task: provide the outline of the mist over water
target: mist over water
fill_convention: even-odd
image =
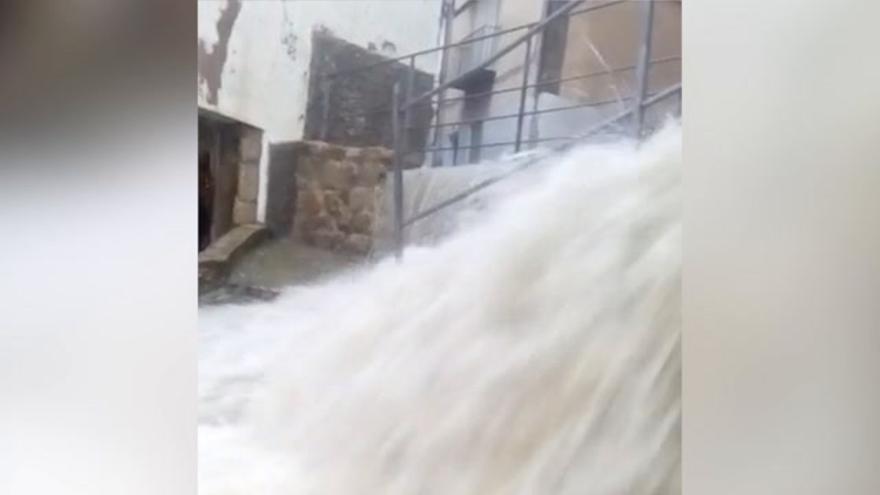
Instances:
[[[499,196],[468,224],[435,246],[408,248],[401,263],[388,260],[315,286],[290,288],[273,303],[200,309],[200,356],[199,491],[204,494],[313,494],[317,495],[680,494],[680,184],[681,138],[679,128],[671,125],[636,150],[628,143],[580,148],[555,157]]]

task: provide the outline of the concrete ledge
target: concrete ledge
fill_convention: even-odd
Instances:
[[[280,290],[262,287],[241,285],[230,283],[226,283],[221,288],[199,296],[199,305],[243,304],[247,303],[266,302],[272,301],[280,295]]]
[[[268,231],[264,225],[247,224],[235,227],[199,254],[199,292],[201,293],[218,288],[226,281],[230,269],[239,258],[248,250],[253,248],[268,237]]]

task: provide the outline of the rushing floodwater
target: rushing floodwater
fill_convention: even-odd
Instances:
[[[680,441],[680,218],[679,203],[680,131],[669,128],[636,151],[623,145],[582,148],[556,158],[462,229],[436,246],[409,249],[400,265],[390,260],[317,286],[290,289],[270,304],[202,308],[200,312],[200,369],[199,478],[201,494],[370,495],[644,494],[679,493]]]

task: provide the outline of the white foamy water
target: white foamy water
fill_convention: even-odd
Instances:
[[[671,127],[635,151],[623,145],[581,148],[553,159],[461,230],[436,246],[409,249],[400,265],[390,260],[317,286],[291,289],[271,304],[203,308],[200,312],[200,360],[199,489],[202,494],[306,494],[325,495],[656,494],[679,493],[680,441],[680,222],[679,201],[680,131]]]

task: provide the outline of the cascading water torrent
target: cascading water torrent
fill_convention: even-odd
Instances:
[[[400,264],[390,259],[314,286],[290,288],[273,303],[203,308],[200,312],[200,366],[199,481],[202,494],[313,494],[317,495],[680,494],[680,130],[671,125],[635,150],[631,143],[584,147],[556,156],[499,198],[449,237],[433,245],[407,249]]]

